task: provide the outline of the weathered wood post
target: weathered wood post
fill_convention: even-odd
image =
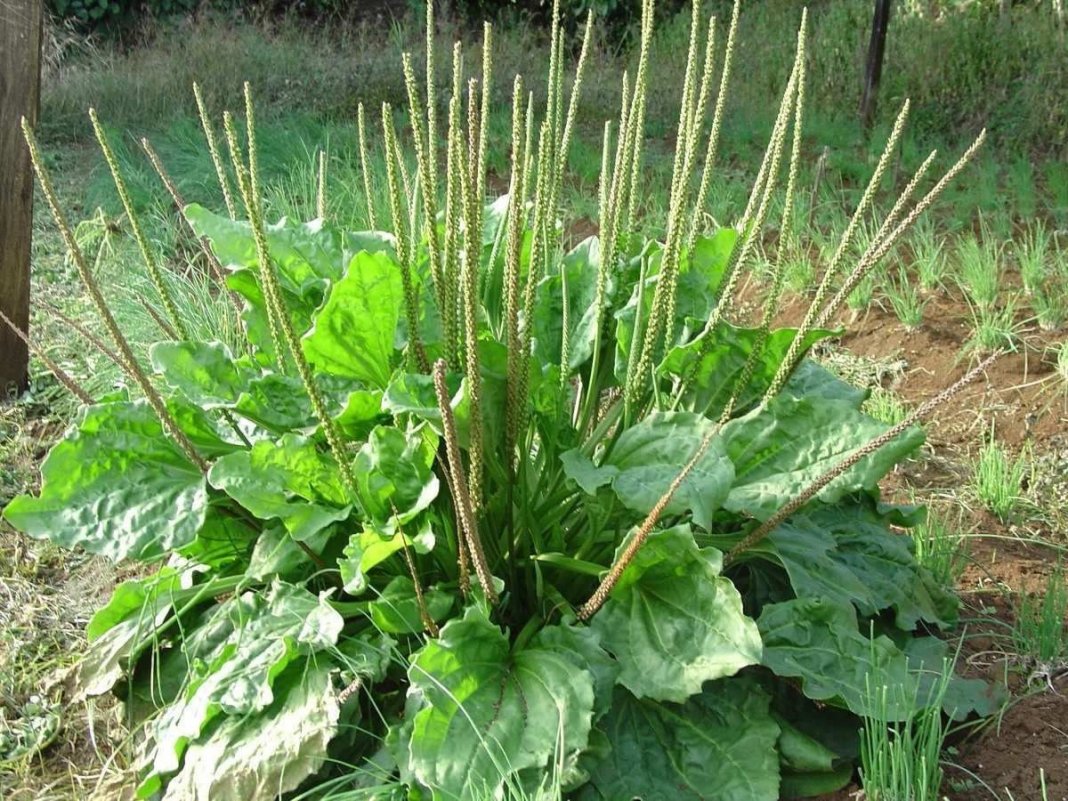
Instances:
[[[878,86],[880,81],[885,48],[886,36],[890,18],[891,0],[875,0],[872,29],[868,52],[860,111],[862,124],[865,130],[870,129],[875,115]]]
[[[33,193],[33,177],[29,154],[21,132],[20,121],[23,115],[34,125],[38,117],[43,16],[43,0],[3,0],[0,4],[0,310],[24,331],[29,327],[30,259]],[[28,352],[25,344],[6,325],[0,324],[0,398],[19,393],[26,388],[28,375]]]

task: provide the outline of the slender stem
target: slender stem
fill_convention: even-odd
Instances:
[[[160,422],[163,429],[174,441],[190,461],[203,473],[208,473],[208,464],[199,454],[186,434],[177,424],[160,395],[137,360],[132,348],[111,312],[68,223],[61,209],[49,174],[43,163],[37,141],[27,120],[23,116],[21,125],[31,156],[31,160],[47,203],[70,255],[105,327],[115,343],[124,371],[138,385]]]
[[[0,311],[0,319],[27,347],[46,367],[66,389],[85,405],[91,405],[94,401],[87,391],[78,384],[76,380],[51,359],[45,351],[30,339],[28,335],[11,320],[7,315]]]

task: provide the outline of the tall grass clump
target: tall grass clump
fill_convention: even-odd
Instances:
[[[972,482],[975,495],[984,507],[1002,520],[1008,519],[1023,498],[1024,481],[1027,476],[1029,461],[1029,453],[1023,452],[1014,459],[1007,452],[1005,448],[995,437],[994,427],[991,425],[990,436],[980,450],[975,462]]]
[[[946,659],[937,669],[927,668],[928,681],[923,690],[912,690],[916,695],[906,699],[907,704],[920,710],[904,721],[898,722],[893,710],[903,693],[909,692],[876,673],[865,676],[866,687],[874,712],[870,717],[865,718],[860,740],[861,783],[866,797],[872,801],[940,801],[942,780],[941,754],[951,724],[943,715],[943,703],[952,680],[953,663]]]
[[[986,235],[981,241],[974,234],[967,234],[959,240],[956,252],[956,258],[958,271],[957,278],[959,285],[972,304],[983,310],[992,309],[997,302],[1001,285],[1001,248]]]
[[[1045,586],[1040,594],[1021,593],[1016,604],[1014,625],[1012,632],[1015,653],[1028,657],[1042,669],[1047,680],[1051,679],[1054,672],[1068,663],[1068,586],[1063,565],[1058,563],[1048,577]]]
[[[929,510],[923,522],[912,530],[912,540],[917,560],[929,570],[941,586],[954,587],[960,578],[967,563],[968,555],[964,537],[949,522],[944,515],[933,510]]]
[[[71,429],[43,462],[41,493],[14,498],[3,515],[25,534],[141,566],[87,625],[92,648],[75,681],[83,694],[123,693],[140,795],[246,801],[297,791],[357,797],[370,778],[403,794],[470,801],[560,791],[596,798],[676,799],[679,787],[742,787],[751,801],[775,801],[785,781],[838,788],[849,780],[851,756],[796,728],[783,749],[779,738],[796,714],[853,732],[860,717],[909,722],[926,704],[926,677],[909,663],[912,650],[945,648],[929,631],[956,625],[959,604],[891,528],[920,523],[916,509],[879,503],[878,481],[923,442],[918,424],[990,365],[990,358],[892,424],[863,412],[864,395],[806,358],[845,303],[977,152],[982,136],[937,181],[925,182],[929,157],[881,223],[867,228],[856,260],[850,256],[905,127],[910,105],[904,104],[856,209],[815,278],[801,325],[775,329],[787,263],[777,255],[756,324],[738,320],[742,279],[752,268],[768,225],[793,230],[807,95],[807,15],[802,12],[796,46],[753,187],[725,225],[708,219],[741,16],[737,5],[725,23],[693,4],[665,187],[666,218],[653,237],[641,206],[649,181],[650,77],[655,14],[645,0],[635,67],[619,76],[622,104],[600,128],[596,234],[571,243],[562,201],[595,28],[587,21],[570,83],[558,3],[548,35],[543,92],[511,74],[507,193],[491,193],[494,28],[485,25],[481,48],[443,47],[431,3],[420,53],[400,56],[407,116],[388,103],[356,112],[358,170],[336,191],[343,169],[326,148],[308,153],[294,190],[272,197],[265,187],[256,93],[245,83],[237,114],[197,100],[221,204],[184,204],[182,217],[208,265],[218,303],[240,305],[241,347],[207,337],[180,315],[187,298],[151,245],[137,248],[160,308],[160,336],[144,359],[130,342],[62,210],[34,132],[23,126],[44,196],[128,387],[81,405]],[[385,165],[384,197],[366,197],[362,226],[339,225],[335,191],[372,192],[375,159]],[[875,700],[855,678],[879,666],[906,694]],[[989,696],[964,683],[954,696],[961,715],[991,713]],[[117,193],[130,195],[122,169],[111,170]],[[312,219],[276,219],[282,206]],[[901,637],[874,636],[874,620]],[[818,757],[796,762],[792,747]]]

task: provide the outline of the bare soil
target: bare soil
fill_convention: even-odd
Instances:
[[[1056,563],[1068,550],[1068,384],[1055,374],[1050,347],[1064,340],[1066,332],[1048,333],[1028,324],[1022,311],[1019,321],[1023,327],[1017,351],[1003,355],[974,383],[925,423],[929,440],[923,459],[902,466],[884,488],[892,496],[903,490],[963,510],[962,525],[969,533],[970,560],[958,588],[965,604],[963,644],[959,669],[968,676],[1006,682],[1014,697],[1001,714],[953,744],[943,792],[950,801],[997,798],[1006,801],[1068,801],[1068,664],[1053,665],[1051,675],[1012,650],[1005,637],[1013,621],[1013,600],[1020,593],[1040,593]],[[893,314],[874,305],[858,318],[846,309],[838,318],[848,331],[838,342],[849,354],[870,362],[870,380],[897,394],[910,409],[941,392],[975,364],[979,356],[962,357],[971,331],[968,305],[957,293],[941,292],[930,298],[921,327],[908,332]],[[1014,452],[1027,451],[1036,467],[1028,505],[1009,521],[1001,521],[969,499],[966,487],[973,459],[994,426],[997,439]],[[779,323],[799,323],[807,306],[807,299],[793,299],[781,312]],[[855,784],[822,801],[864,798]],[[1040,786],[1039,769],[1045,773],[1045,797]]]

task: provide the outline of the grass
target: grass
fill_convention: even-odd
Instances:
[[[953,675],[953,664],[947,659],[930,687],[926,708],[907,720],[899,721],[890,711],[901,702],[914,705],[920,689],[908,690],[898,685],[889,686],[877,675],[865,676],[866,702],[874,714],[865,718],[860,740],[861,782],[866,798],[872,801],[939,801],[942,782],[941,753],[947,736],[949,724],[943,720],[942,704]]]
[[[917,560],[930,571],[940,586],[956,587],[967,563],[968,556],[964,537],[948,522],[943,514],[930,508],[923,523],[913,528],[911,534]]]
[[[1009,296],[998,306],[972,305],[971,310],[971,336],[965,346],[965,350],[986,354],[1001,350],[1006,351],[1016,350],[1023,327],[1016,319],[1016,302],[1014,297]]]
[[[1022,593],[1018,598],[1015,611],[1015,623],[1012,632],[1015,653],[1028,657],[1045,671],[1047,682],[1052,678],[1052,674],[1061,668],[1068,667],[1068,586],[1063,565],[1059,562],[1048,578],[1043,592],[1038,596]]]
[[[986,238],[980,241],[973,233],[965,236],[958,242],[955,259],[958,266],[957,280],[961,288],[971,302],[981,310],[988,310],[994,307],[998,300],[1001,280],[1000,246]]]
[[[920,293],[915,284],[904,269],[899,269],[896,279],[890,279],[886,285],[886,296],[897,318],[908,331],[914,331],[922,325],[927,300],[921,297]]]
[[[947,263],[942,242],[936,234],[935,224],[931,218],[925,217],[917,222],[911,240],[913,255],[913,265],[922,288],[930,292],[942,287],[945,278]]]
[[[972,480],[972,489],[975,496],[986,509],[1002,520],[1007,520],[1019,504],[1023,496],[1023,486],[1029,464],[1029,455],[1025,452],[1013,459],[996,439],[992,425],[989,438],[981,449],[975,462]]]
[[[900,398],[892,391],[876,385],[872,390],[870,395],[864,403],[862,410],[877,420],[889,425],[895,425],[903,420],[908,416],[909,410]]]
[[[1052,243],[1052,238],[1046,226],[1041,219],[1036,219],[1014,242],[1015,257],[1025,291],[1031,296],[1041,290],[1046,278],[1048,261]]]

